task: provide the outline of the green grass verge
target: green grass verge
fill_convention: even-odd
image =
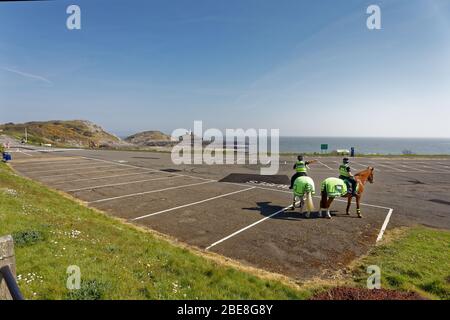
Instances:
[[[450,232],[420,226],[409,229],[397,239],[383,245],[378,246],[371,251],[370,254],[358,262],[356,269],[356,273],[355,280],[357,284],[365,286],[368,275],[365,272],[368,265],[376,265],[380,267],[381,271],[381,283],[383,288],[396,289],[406,291],[415,291],[428,298],[435,299],[450,299]]]
[[[0,235],[12,234],[15,240],[18,280],[21,289],[26,298],[31,299],[298,299],[307,298],[311,293],[307,291],[301,291],[278,280],[266,279],[203,257],[193,253],[188,249],[175,246],[168,241],[85,207],[41,185],[18,176],[6,165],[0,163]],[[81,289],[74,291],[66,290],[67,274],[67,267],[72,265],[80,266],[81,272]]]

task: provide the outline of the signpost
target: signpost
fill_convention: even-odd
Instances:
[[[328,148],[328,144],[321,144],[321,151],[323,152],[327,152]]]

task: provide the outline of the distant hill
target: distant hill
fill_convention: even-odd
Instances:
[[[143,132],[137,133],[126,138],[125,137],[125,141],[132,144],[140,146],[162,146],[166,145],[171,144],[171,136],[165,134],[159,131],[145,131]]]
[[[27,130],[28,138],[28,142],[34,144],[50,144],[61,147],[85,147],[98,148],[117,147],[129,145],[116,136],[107,132],[99,126],[89,121],[81,120],[61,121],[57,121],[35,122],[31,122],[20,124],[9,123],[0,125],[0,129],[1,133],[20,140],[24,137],[25,127]]]

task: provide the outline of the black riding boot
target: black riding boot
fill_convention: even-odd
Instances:
[[[351,179],[350,181],[352,185],[352,196],[356,196],[357,194],[357,183],[355,179]]]
[[[290,185],[289,189],[293,189],[293,186],[295,181],[300,175],[301,174],[297,173],[292,176]]]

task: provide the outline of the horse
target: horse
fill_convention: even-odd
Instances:
[[[368,182],[372,184],[374,181],[374,167],[368,167],[368,168],[354,175],[355,179],[357,182],[357,192],[356,196],[357,212],[358,218],[362,218],[361,212],[360,205],[361,198],[365,188],[365,184]],[[321,216],[322,212],[322,208],[327,210],[327,217],[331,218],[329,209],[331,205],[335,198],[333,197],[328,197],[326,190],[321,192],[320,213]],[[348,199],[346,211],[347,216],[351,214],[349,212],[353,196],[351,192],[350,192],[343,196],[343,197]]]
[[[307,213],[306,211],[305,217],[309,219],[310,213],[314,210],[314,206],[312,196],[315,192],[314,181],[309,177],[305,176],[301,176],[296,179],[293,186],[293,203],[290,210],[295,210],[296,207],[300,208],[301,214],[306,204]]]

